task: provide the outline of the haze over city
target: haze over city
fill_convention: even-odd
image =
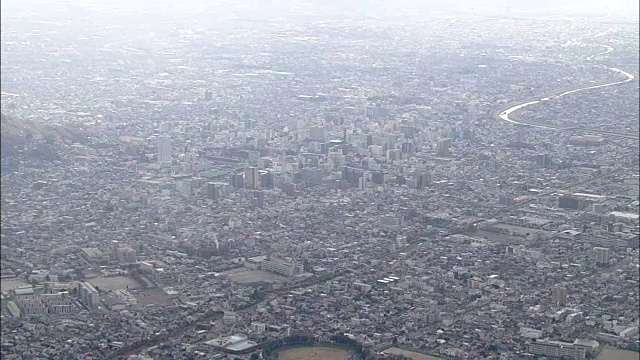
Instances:
[[[200,359],[285,360],[584,359],[615,360],[638,359],[640,314],[640,163],[639,20],[638,1],[420,1],[416,0],[74,1],[1,1],[1,295],[1,359]]]

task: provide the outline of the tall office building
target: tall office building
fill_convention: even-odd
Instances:
[[[364,115],[369,118],[374,119],[376,119],[380,117],[384,112],[382,108],[378,105],[376,104],[374,105],[366,105],[364,111]]]
[[[402,154],[411,155],[413,155],[415,152],[415,146],[412,142],[406,141],[405,142],[401,144],[401,148]]]
[[[158,139],[158,161],[162,163],[170,163],[172,159],[172,152],[171,137],[168,135],[160,135]]]
[[[274,173],[269,171],[260,175],[260,184],[262,188],[271,189],[274,187],[274,180],[275,178]]]
[[[427,172],[423,173],[419,173],[415,174],[416,183],[416,187],[417,189],[421,189],[431,184],[432,179],[431,177],[431,173]]]
[[[358,188],[361,190],[365,190],[367,187],[367,178],[364,176],[363,176],[358,179]]]
[[[309,128],[309,139],[312,140],[322,142],[326,141],[327,135],[327,131],[325,127],[326,126],[313,126]]]
[[[594,247],[593,249],[596,262],[599,265],[604,265],[609,263],[610,257],[610,250],[609,248],[599,247]]]
[[[358,185],[360,184],[359,180],[363,175],[363,170],[359,168],[344,166],[342,169],[342,179],[347,181],[349,184]]]
[[[372,145],[373,145],[373,136],[371,135],[367,135],[366,140],[366,146],[369,147]]]
[[[448,156],[451,154],[450,149],[451,143],[451,139],[446,138],[448,139],[442,139],[438,141],[437,146],[437,155],[440,156]]]
[[[237,189],[244,188],[245,176],[241,173],[237,174],[233,174],[231,177],[230,181],[230,185]]]
[[[216,187],[214,182],[207,182],[204,187],[205,189],[204,194],[205,192],[205,197],[208,199],[214,200],[215,198],[215,193]]]
[[[401,153],[402,154],[400,149],[388,149],[387,152],[387,159],[396,161],[401,159],[402,157]]]
[[[539,154],[537,155],[536,156],[536,164],[540,167],[546,168],[550,167],[551,163],[551,159],[549,154]]]
[[[77,286],[77,293],[80,301],[89,308],[94,308],[98,305],[99,299],[99,293],[90,283],[86,282],[79,282]]]
[[[259,171],[257,167],[247,167],[249,168],[245,168],[244,174],[244,178],[245,188],[250,189],[255,189],[259,188],[260,184],[260,180]]]
[[[566,304],[567,300],[567,290],[565,287],[559,286],[555,286],[552,290],[552,303],[556,306],[560,306]]]

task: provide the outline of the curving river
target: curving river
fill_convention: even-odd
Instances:
[[[546,97],[536,100],[521,102],[510,107],[502,111],[497,115],[499,119],[510,123],[532,127],[548,129],[558,129],[558,127],[533,124],[515,120],[509,117],[511,114],[527,106],[543,102],[562,97],[566,95],[582,91],[613,86],[629,82],[635,80],[635,76],[630,73],[617,68],[613,68],[607,67],[607,69],[611,70],[627,77],[626,79],[619,81],[596,85],[582,87],[566,91],[552,96]],[[586,59],[589,61],[596,56],[603,55],[611,52],[615,49],[606,45],[601,45],[607,48],[607,50],[590,56]],[[593,132],[598,132],[594,130]]]

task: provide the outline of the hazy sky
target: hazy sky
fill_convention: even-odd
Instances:
[[[476,9],[503,11],[507,9],[514,11],[520,11],[527,10],[537,12],[554,8],[563,8],[570,12],[574,10],[582,13],[589,12],[600,15],[608,15],[638,17],[638,0],[485,0],[481,1],[475,0],[321,0],[183,0],[179,1],[159,0],[87,0],[81,1],[59,0],[1,0],[2,10],[7,11],[13,10],[18,3],[21,8],[28,8],[37,4],[34,9],[41,7],[45,4],[61,8],[71,7],[76,8],[91,4],[108,7],[114,6],[129,8],[146,8],[151,11],[171,4],[182,7],[187,6],[200,7],[204,6],[209,8],[214,7],[229,10],[251,7],[278,12],[285,12],[293,7],[302,7],[308,9],[316,7],[329,8],[339,8],[366,13],[375,13],[379,10],[401,9],[440,10],[452,9],[472,11]]]

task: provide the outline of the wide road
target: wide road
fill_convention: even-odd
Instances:
[[[584,86],[568,90],[556,91],[538,99],[531,99],[508,104],[497,109],[492,112],[493,117],[499,120],[519,125],[545,129],[558,130],[582,131],[595,134],[633,139],[640,139],[637,135],[596,130],[577,127],[569,128],[531,123],[517,116],[516,112],[530,105],[536,104],[544,102],[582,91],[607,87],[614,86],[630,82],[638,79],[634,74],[617,68],[609,67],[605,67],[609,70],[620,74],[626,77],[626,79],[613,82],[606,82],[594,85]],[[600,45],[607,49],[592,55],[585,59],[590,62],[595,57],[613,52],[615,48],[605,45]],[[600,34],[593,36],[597,38]]]

